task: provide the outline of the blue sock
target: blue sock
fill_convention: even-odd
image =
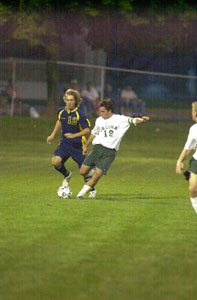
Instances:
[[[59,167],[55,167],[55,169],[59,172],[64,175],[65,178],[67,176],[69,172],[62,163]]]

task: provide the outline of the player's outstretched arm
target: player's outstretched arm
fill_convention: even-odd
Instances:
[[[48,144],[51,144],[51,140],[54,139],[54,138],[56,134],[59,130],[61,127],[61,123],[58,119],[55,125],[54,129],[50,136],[48,136],[46,141],[47,141]]]
[[[144,117],[139,117],[141,118],[137,117],[135,118],[136,122],[136,124],[139,124],[144,123],[150,120],[150,117],[146,116],[142,116]]]

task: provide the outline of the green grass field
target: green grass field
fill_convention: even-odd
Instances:
[[[46,144],[46,138],[54,128],[55,120],[40,119],[0,117],[1,136],[0,141],[0,300],[193,300],[197,299],[197,216],[191,206],[188,194],[188,185],[184,178],[175,174],[176,161],[185,141],[191,122],[165,122],[153,121],[130,129],[124,138],[117,156],[106,177],[102,178],[97,186],[97,199],[75,200],[76,194],[83,185],[83,180],[78,171],[77,165],[70,159],[67,165],[74,175],[70,184],[74,198],[62,200],[58,198],[56,192],[62,181],[61,175],[52,168],[50,161],[60,137],[56,138],[51,146]],[[189,165],[187,160],[185,168]]]

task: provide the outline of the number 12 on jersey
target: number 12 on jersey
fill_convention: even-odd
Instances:
[[[108,130],[104,130],[104,137],[112,137],[114,132],[113,130],[109,130],[109,132],[106,131]]]

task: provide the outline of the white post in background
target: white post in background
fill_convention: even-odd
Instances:
[[[16,70],[16,62],[13,58],[13,63],[12,78],[12,94],[11,103],[10,112],[10,116],[13,116],[14,114],[14,106],[15,102],[14,104],[16,97],[16,95],[14,87],[15,87]]]
[[[100,93],[100,97],[101,99],[99,100],[103,101],[104,95],[104,84],[105,74],[105,70],[103,67],[101,70],[101,84]]]

